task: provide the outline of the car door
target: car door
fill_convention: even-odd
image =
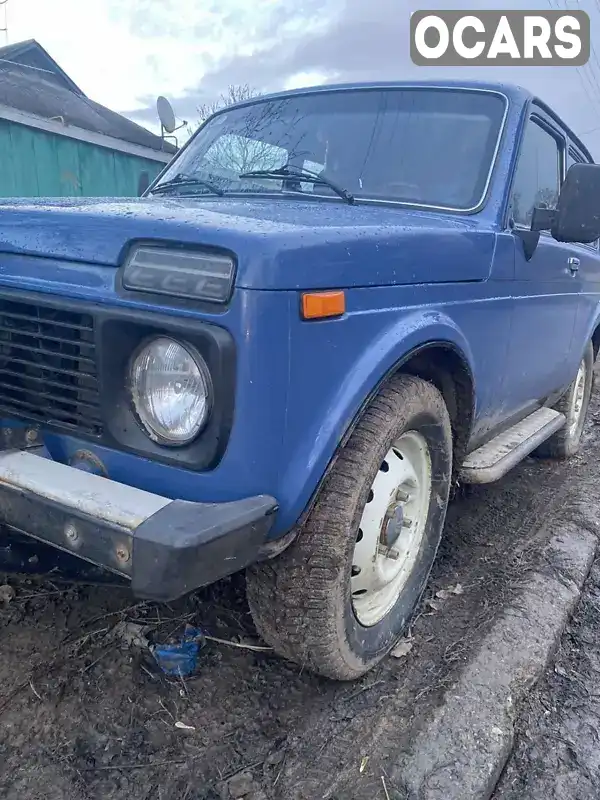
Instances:
[[[577,244],[573,246],[575,262],[572,266],[576,276],[580,298],[574,336],[572,362],[576,361],[580,356],[586,344],[591,330],[595,325],[598,314],[600,298],[600,244],[597,240],[593,245]],[[591,159],[584,154],[573,141],[569,148],[567,156],[567,169],[574,163],[593,163]]]
[[[578,311],[580,282],[570,260],[578,254],[573,246],[557,242],[546,232],[541,233],[533,256],[528,260],[522,234],[530,231],[533,208],[541,207],[555,208],[561,185],[566,173],[566,137],[556,122],[534,104],[524,132],[511,192],[509,224],[513,230],[515,257],[513,291],[514,299],[505,390],[507,399],[515,415],[524,413],[567,385],[574,377],[571,351]]]

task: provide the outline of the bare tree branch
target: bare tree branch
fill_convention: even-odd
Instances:
[[[221,171],[239,173],[258,169],[269,170],[281,165],[281,156],[278,148],[265,142],[255,139],[249,130],[247,136],[226,134],[219,138],[204,156],[204,164],[218,173]],[[197,108],[199,117],[197,125],[201,124],[217,111],[228,106],[260,96],[260,92],[248,84],[242,85],[232,85],[213,102],[203,104]]]
[[[260,96],[260,92],[248,84],[242,85],[232,85],[213,102],[200,105],[197,109],[199,117],[197,125],[201,124],[211,115],[222,108]]]

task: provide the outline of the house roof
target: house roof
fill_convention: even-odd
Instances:
[[[85,96],[83,92],[62,69],[43,47],[35,39],[30,39],[0,48],[0,68],[5,65],[16,64],[25,65],[46,75],[47,79],[53,79],[75,93],[83,97]]]
[[[85,130],[108,136],[143,147],[172,154],[178,149],[140,125],[88,98],[51,57],[34,39],[19,43],[0,48],[0,104],[49,120],[59,121],[66,125],[76,126]]]

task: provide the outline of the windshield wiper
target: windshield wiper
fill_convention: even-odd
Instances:
[[[206,188],[211,192],[219,196],[223,196],[225,192],[210,182],[200,178],[182,173],[179,173],[171,179],[159,184],[149,191],[153,194],[157,194],[181,187],[185,187],[202,186]]]
[[[305,178],[307,182],[328,186],[339,196],[351,204],[355,202],[355,198],[349,191],[323,175],[304,168],[299,168],[292,166],[284,166],[280,168],[271,170],[261,170],[246,172],[239,175],[239,179],[248,179],[252,178],[261,179],[277,179],[289,177]]]

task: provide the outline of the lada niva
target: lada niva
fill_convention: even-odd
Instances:
[[[210,116],[140,198],[7,200],[0,204],[0,520],[5,526],[125,577],[137,597],[167,601],[245,569],[248,601],[259,634],[281,655],[332,679],[353,680],[374,666],[397,643],[422,595],[442,536],[452,485],[496,481],[528,455],[566,459],[580,447],[600,340],[600,171],[583,143],[545,103],[520,88],[497,84],[425,82],[328,86],[258,97]]]

